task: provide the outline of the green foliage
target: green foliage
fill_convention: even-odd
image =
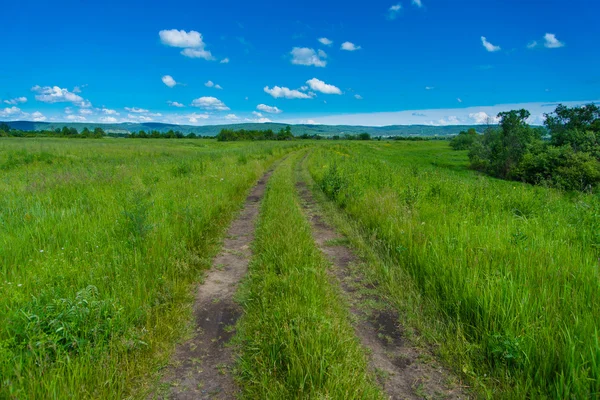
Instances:
[[[455,137],[450,141],[450,146],[455,150],[467,150],[471,148],[473,144],[478,138],[477,131],[473,128],[471,128],[467,131],[462,131]]]
[[[270,129],[264,130],[251,130],[241,129],[237,131],[230,129],[222,129],[216,137],[218,141],[254,141],[277,140],[293,140],[294,138],[290,125],[283,128],[276,134]]]
[[[498,114],[501,120],[499,129],[488,129],[481,140],[474,141],[470,146],[469,156],[472,168],[483,171],[499,178],[517,180],[529,183],[548,185],[567,190],[592,190],[600,181],[600,109],[594,105],[570,108],[559,105],[553,113],[546,115],[546,126],[550,135],[550,143],[542,141],[543,130],[531,128],[526,121],[530,114],[524,110]]]

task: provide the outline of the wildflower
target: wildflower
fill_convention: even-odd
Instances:
[[[40,253],[43,253],[45,251],[42,249],[41,248]]]

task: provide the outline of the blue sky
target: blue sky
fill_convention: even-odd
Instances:
[[[593,0],[419,0],[352,2],[312,0],[292,3],[270,1],[168,2],[150,1],[22,0],[2,3],[3,35],[0,47],[4,56],[0,68],[0,120],[90,121],[97,122],[149,121],[199,125],[257,121],[371,125],[408,124],[470,124],[482,122],[503,110],[522,106],[531,110],[533,123],[541,123],[543,113],[559,102],[575,105],[600,99],[600,54],[598,50],[600,2]]]

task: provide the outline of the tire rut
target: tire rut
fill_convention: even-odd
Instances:
[[[318,204],[305,181],[297,180],[296,187],[305,213],[312,227],[314,240],[332,266],[330,270],[333,279],[337,281],[350,307],[350,311],[356,321],[354,325],[356,333],[364,347],[368,349],[371,369],[377,378],[388,399],[464,399],[469,398],[449,372],[440,367],[426,350],[412,346],[399,323],[399,315],[378,293],[376,284],[366,282],[360,274],[359,267],[361,261],[346,243],[345,238],[337,233],[323,218],[318,208]]]
[[[162,393],[155,398],[184,400],[199,399],[228,399],[235,398],[239,391],[231,372],[235,360],[234,350],[226,345],[235,333],[235,324],[242,313],[241,307],[233,301],[233,297],[241,280],[245,276],[252,254],[250,246],[254,238],[256,221],[259,213],[259,206],[264,194],[267,182],[276,167],[272,167],[256,184],[246,199],[243,208],[235,220],[231,223],[224,240],[222,249],[213,261],[211,269],[207,271],[203,282],[197,289],[193,311],[196,329],[193,338],[178,346],[172,359],[172,366],[162,381],[162,387],[168,385],[167,393]]]

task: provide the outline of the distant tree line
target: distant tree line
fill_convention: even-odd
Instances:
[[[266,130],[248,130],[242,129],[238,130],[226,129],[222,129],[216,137],[218,141],[254,141],[277,140],[293,140],[294,138],[290,125],[285,128],[283,128],[277,133],[270,129]]]
[[[160,132],[156,130],[151,131],[147,132],[141,129],[139,132],[133,132],[126,137],[134,139],[191,139],[214,138],[211,136],[204,136],[198,135],[192,132],[187,135],[185,135],[179,131],[175,131],[171,129],[167,132]]]
[[[553,113],[546,114],[545,127],[532,127],[527,123],[530,113],[526,110],[515,110],[498,114],[500,121],[498,127],[490,127],[481,135],[471,132],[461,133],[452,140],[451,146],[456,149],[468,149],[471,167],[499,178],[555,187],[567,190],[576,190],[585,191],[594,189],[600,182],[600,108],[593,104],[570,108],[560,104]]]
[[[82,138],[101,138],[108,135],[103,129],[99,127],[94,128],[92,131],[86,127],[80,132],[76,129],[72,127],[70,128],[66,126],[52,130],[44,130],[24,131],[11,128],[7,123],[0,123],[0,137],[38,137],[42,136],[53,137]]]

